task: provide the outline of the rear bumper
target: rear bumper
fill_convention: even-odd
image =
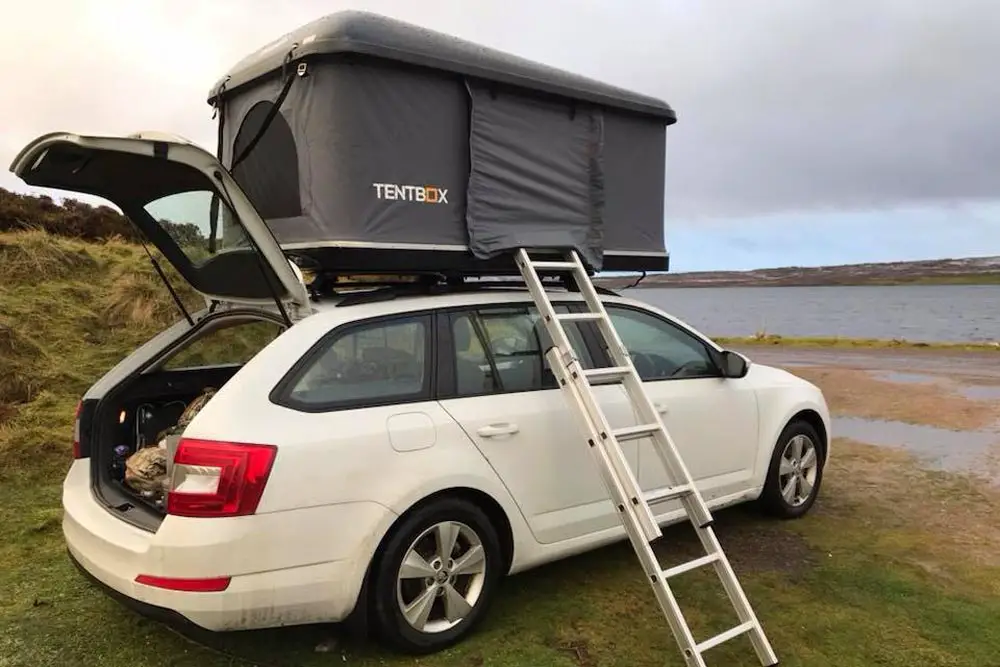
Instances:
[[[67,549],[67,555],[71,562],[82,575],[92,584],[100,589],[104,594],[132,611],[180,630],[196,630],[200,627],[179,613],[173,610],[157,606],[137,600],[126,595],[105,584],[87,570],[73,554],[71,550]]]
[[[139,612],[174,624],[186,621],[211,631],[240,630],[344,620],[354,608],[382,526],[391,520],[392,512],[376,503],[354,503],[227,519],[191,519],[168,516],[154,535],[121,521],[94,499],[89,485],[89,464],[82,460],[75,462],[63,486],[63,534],[72,560],[105,590],[113,591],[113,597]],[[203,593],[162,589],[134,582],[138,574],[185,578],[232,577],[225,591]]]

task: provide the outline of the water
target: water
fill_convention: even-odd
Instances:
[[[921,342],[1000,341],[1000,285],[906,285],[886,286],[655,288],[625,290],[627,296],[648,302],[685,321],[709,336],[750,336],[759,331],[793,337],[897,338]]]
[[[874,378],[882,381],[899,384],[936,384],[944,387],[970,400],[993,401],[1000,400],[1000,384],[962,384],[957,382],[952,378],[935,375],[887,370],[868,372]]]
[[[1000,441],[1000,431],[956,431],[901,422],[848,417],[836,417],[833,421],[832,428],[836,437],[842,437],[883,447],[900,448],[907,450],[931,467],[952,472],[981,471]]]

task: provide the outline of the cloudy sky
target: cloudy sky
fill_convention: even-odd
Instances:
[[[376,11],[663,98],[676,108],[680,121],[667,132],[667,237],[674,269],[741,268],[1000,254],[1000,0],[576,0],[368,0],[34,0],[4,3],[0,34],[0,71],[4,85],[0,106],[0,161],[6,167],[19,147],[39,134],[57,129],[93,133],[127,133],[147,128],[175,132],[213,149],[214,125],[205,95],[212,83],[244,55],[305,22],[345,7]],[[22,182],[3,169],[0,186],[26,192]]]

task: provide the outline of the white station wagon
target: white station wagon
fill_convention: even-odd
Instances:
[[[65,540],[74,563],[115,597],[143,610],[219,631],[364,618],[385,642],[408,652],[436,651],[465,637],[483,617],[504,576],[624,539],[624,532],[578,426],[544,359],[546,338],[527,291],[516,287],[454,286],[373,289],[334,297],[311,298],[299,272],[281,250],[239,186],[209,153],[179,138],[153,134],[107,139],[55,133],[41,137],[23,150],[11,169],[30,184],[95,194],[115,202],[208,303],[134,351],[89,389],[78,408],[74,456],[63,491]],[[829,413],[819,388],[784,371],[747,361],[655,307],[608,293],[604,303],[710,508],[755,500],[777,517],[801,517],[816,500],[830,446]],[[208,386],[218,390],[169,445],[162,498],[139,493],[122,479],[123,460],[148,447],[159,447],[159,434]],[[159,221],[179,212],[207,232],[213,197],[221,201],[223,250],[202,260],[175,243]],[[649,440],[622,445],[643,489],[652,493],[668,483]],[[621,386],[598,386],[595,392],[614,428],[637,423]],[[609,365],[591,322],[570,328],[578,354],[588,367]],[[552,290],[552,301],[563,311],[584,308],[579,293]],[[652,507],[663,525],[684,518],[676,500]]]

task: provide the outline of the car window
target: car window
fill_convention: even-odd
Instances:
[[[451,319],[456,371],[456,390],[459,395],[468,396],[499,392],[518,392],[554,388],[558,386],[544,354],[548,346],[548,337],[535,307],[519,306],[504,306],[457,313]],[[588,368],[594,365],[584,345],[578,323],[566,323],[564,326],[584,367]],[[568,306],[556,304],[556,312],[568,312]]]
[[[610,305],[606,307],[618,333],[630,354],[640,376],[644,381],[655,380],[713,376],[720,375],[704,343],[689,333],[667,321],[651,314],[628,308]]]
[[[161,367],[166,370],[221,365],[243,365],[258,353],[284,331],[284,327],[276,322],[264,320],[248,321],[244,320],[236,323],[211,330],[186,346],[166,361]]]
[[[422,316],[387,320],[351,328],[340,335],[332,337],[325,346],[293,384],[290,391],[290,398],[297,403],[315,406],[328,406],[332,409],[340,405],[381,404],[397,401],[416,400],[429,395],[428,342],[427,318]]]

